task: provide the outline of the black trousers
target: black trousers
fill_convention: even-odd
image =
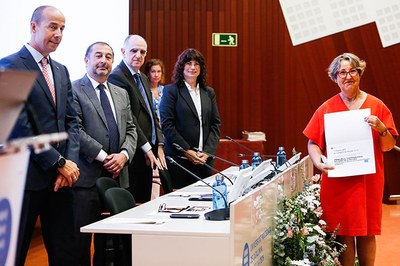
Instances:
[[[93,223],[102,219],[101,214],[103,207],[100,201],[97,188],[94,186],[90,188],[73,188],[74,204],[74,220],[78,261],[78,265],[83,266],[91,266],[90,254],[90,250],[92,239],[92,234],[86,233],[80,233],[80,227]],[[104,234],[94,234],[94,251],[93,265],[105,265],[106,261],[106,238]]]
[[[50,266],[67,266],[76,265],[76,255],[73,220],[73,201],[71,188],[68,187],[60,189],[58,192],[54,192],[52,183],[46,188],[39,191],[25,191],[22,206],[15,265],[20,266],[24,265],[32,236],[35,224],[38,217],[40,214],[41,229],[45,247],[48,254],[48,262]]]
[[[198,181],[196,178],[189,174],[179,167],[172,164],[168,162],[168,171],[170,175],[172,183],[174,189],[179,189],[194,183]],[[207,167],[203,165],[193,165],[190,161],[180,158],[176,156],[171,156],[174,160],[187,169],[199,177],[203,179],[212,175],[212,170]],[[215,160],[207,160],[207,164],[210,166],[213,166]]]
[[[152,182],[153,175],[152,171],[151,166],[147,166],[143,151],[138,147],[131,163],[129,166],[129,186],[128,190],[132,193],[136,202],[140,203],[144,203],[151,200]],[[155,154],[153,148],[153,153]]]

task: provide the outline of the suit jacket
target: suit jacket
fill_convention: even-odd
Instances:
[[[121,63],[113,70],[108,79],[112,83],[124,89],[128,92],[131,104],[132,113],[136,119],[135,123],[137,127],[138,139],[137,143],[138,147],[142,146],[147,142],[151,143],[152,131],[152,126],[151,117],[144,100],[139,90],[138,86],[134,80],[132,75],[130,71],[122,60]],[[153,117],[156,128],[156,136],[157,134],[156,146],[159,143],[163,143],[163,136],[159,124],[157,120],[157,115],[154,110],[152,103],[152,98],[150,90],[150,86],[148,78],[145,75],[141,75],[142,82],[146,92],[148,100],[149,101]]]
[[[180,153],[171,144],[176,143],[186,150],[195,147],[199,147],[200,129],[200,121],[194,103],[186,86],[179,87],[175,84],[171,84],[164,87],[163,96],[160,106],[160,112],[162,131],[165,138],[165,145],[164,150],[167,155],[175,155]],[[215,154],[219,142],[220,134],[220,127],[221,123],[214,90],[210,87],[200,88],[201,106],[203,134],[203,150],[211,154]]]
[[[77,163],[79,158],[79,140],[78,121],[76,113],[73,107],[73,99],[71,85],[67,68],[54,60],[50,60],[50,65],[52,70],[57,103],[56,107],[45,79],[37,63],[25,46],[20,51],[2,59],[0,65],[7,68],[34,71],[38,72],[38,76],[34,84],[28,97],[27,103],[21,112],[11,133],[9,139],[31,136],[34,135],[31,122],[28,116],[27,105],[30,105],[38,121],[38,125],[43,133],[68,132],[68,139],[51,145],[50,149],[39,154],[31,153],[26,183],[26,190],[40,190],[49,185],[54,183],[57,171],[53,166],[58,159],[60,155]]]
[[[101,176],[103,168],[103,164],[95,159],[101,149],[105,150],[109,150],[109,141],[106,117],[104,113],[99,99],[88,77],[85,75],[82,79],[76,80],[72,84],[75,106],[79,117],[80,149],[80,158],[79,165],[81,174],[79,180],[75,183],[75,187],[84,187],[88,188],[94,186],[97,179]],[[130,162],[135,154],[137,138],[136,128],[134,124],[128,95],[126,91],[108,82],[109,91],[110,90],[114,105],[119,133],[119,146],[121,150],[124,149],[128,152]],[[128,167],[124,167],[119,176],[121,187],[129,187]]]

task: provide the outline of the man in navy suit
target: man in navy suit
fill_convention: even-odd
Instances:
[[[78,232],[81,227],[100,220],[102,208],[95,184],[98,178],[102,176],[108,176],[119,181],[121,187],[127,188],[129,186],[128,165],[134,156],[137,139],[137,135],[131,110],[128,94],[125,90],[108,82],[107,78],[111,72],[114,59],[114,52],[108,44],[103,42],[96,42],[89,46],[85,54],[86,76],[72,83],[75,105],[79,117],[80,139],[80,154],[79,163],[81,174],[79,181],[75,183],[73,188],[75,221],[79,259],[79,265],[91,266],[90,251],[92,235]],[[94,258],[94,265],[104,265],[105,261],[104,237],[99,234],[94,234],[95,249]]]
[[[34,11],[30,24],[31,40],[18,52],[0,60],[0,66],[7,68],[34,71],[38,73],[37,79],[33,86],[25,106],[21,113],[11,134],[10,139],[33,136],[40,133],[68,132],[68,140],[52,144],[48,150],[38,154],[31,152],[22,207],[16,257],[16,265],[24,265],[27,253],[35,224],[38,217],[40,215],[43,238],[48,255],[49,265],[76,265],[73,228],[72,192],[70,186],[77,181],[80,173],[76,163],[78,161],[79,143],[78,120],[73,105],[72,91],[68,71],[66,67],[51,59],[49,54],[55,51],[60,43],[65,25],[65,17],[57,8],[50,6],[40,6]],[[29,118],[36,114],[36,122]]]
[[[112,83],[127,90],[130,98],[132,113],[136,117],[137,121],[136,127],[138,135],[138,148],[132,162],[129,167],[130,185],[130,189],[134,197],[137,202],[146,202],[151,199],[152,179],[152,169],[156,166],[161,170],[166,169],[166,163],[162,145],[163,145],[163,136],[152,103],[149,80],[146,76],[141,74],[139,69],[143,65],[147,51],[147,44],[143,37],[136,35],[129,35],[125,40],[124,45],[122,49],[123,59],[119,65],[112,72],[108,80]]]

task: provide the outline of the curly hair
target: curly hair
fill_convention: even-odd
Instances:
[[[197,78],[197,83],[199,83],[199,86],[203,88],[207,86],[206,74],[206,67],[204,58],[202,54],[197,50],[193,48],[188,48],[179,55],[173,71],[172,81],[179,87],[185,86],[184,85],[184,72],[185,64],[193,60],[198,62],[200,66],[200,73],[198,77]]]
[[[159,59],[149,59],[145,64],[144,69],[144,73],[150,80],[150,73],[151,67],[159,65],[161,68],[161,72],[162,74],[160,82],[162,84],[166,83],[165,82],[165,66],[163,62]]]

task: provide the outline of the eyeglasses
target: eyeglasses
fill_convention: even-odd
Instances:
[[[159,205],[158,212],[171,213],[178,213],[182,211],[186,210],[190,208],[190,206],[182,207],[167,207],[165,203],[163,203]]]
[[[134,49],[132,49],[129,51],[135,54],[138,52],[140,52],[141,55],[144,56],[148,53],[147,52],[146,50],[133,48]]]
[[[354,68],[352,69],[348,72],[344,70],[342,70],[338,71],[338,75],[339,77],[344,79],[345,78],[346,78],[349,73],[351,77],[353,77],[357,75],[358,74],[358,70],[355,68]]]

